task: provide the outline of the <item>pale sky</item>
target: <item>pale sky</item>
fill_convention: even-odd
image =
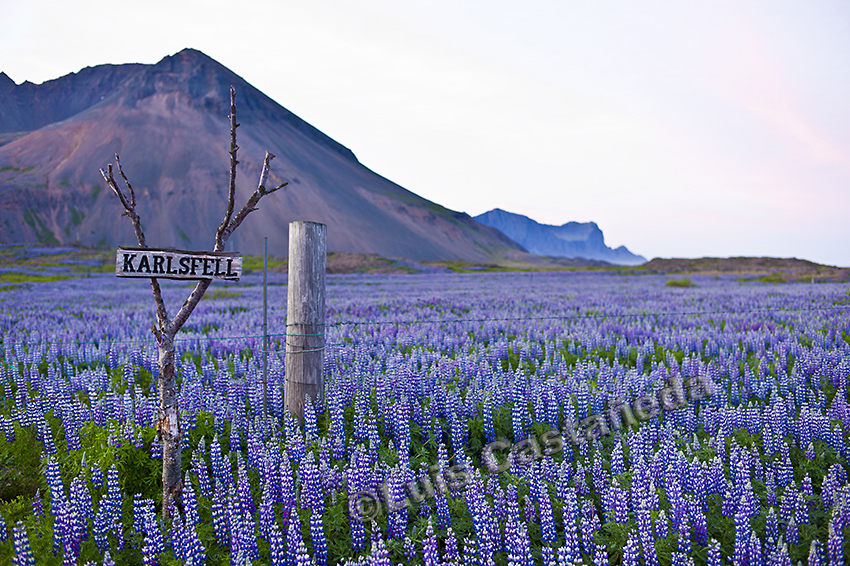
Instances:
[[[697,2],[643,0],[639,2],[559,1],[360,0],[356,2],[302,1],[90,1],[0,0],[0,69],[17,82],[41,82],[100,63],[153,63],[188,46],[201,50],[328,135],[350,148],[364,165],[427,199],[473,215],[498,207],[551,224],[594,220],[611,246],[623,245],[647,258],[751,255],[790,256],[850,267],[850,3],[844,1],[724,0]]]

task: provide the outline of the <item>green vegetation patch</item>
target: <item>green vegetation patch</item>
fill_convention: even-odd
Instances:
[[[262,256],[243,256],[242,270],[245,275],[257,271],[263,271],[263,265],[264,261]],[[288,265],[288,261],[285,259],[274,259],[269,256],[268,263],[268,268],[270,272],[284,272]]]
[[[243,293],[236,291],[232,291],[225,288],[219,288],[212,291],[205,292],[203,299],[210,300],[219,300],[224,299],[241,297]]]
[[[34,283],[59,281],[72,278],[71,276],[65,275],[39,275],[11,272],[13,273],[0,273],[0,283]]]
[[[58,245],[59,241],[55,236],[52,231],[48,229],[38,216],[38,215],[31,210],[26,210],[24,213],[24,221],[33,229],[40,244],[51,245]]]
[[[684,288],[695,287],[696,285],[688,278],[683,278],[679,279],[674,279],[668,280],[665,284],[666,286],[671,287]]]

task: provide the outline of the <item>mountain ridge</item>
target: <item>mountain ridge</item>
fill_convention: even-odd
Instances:
[[[601,261],[622,265],[637,265],[647,262],[645,258],[631,252],[624,246],[613,249],[604,244],[604,235],[595,222],[568,222],[560,226],[541,224],[526,216],[496,208],[474,217],[479,222],[499,230],[509,238],[521,245],[530,253],[543,256],[574,258],[575,257]]]
[[[236,87],[240,165],[237,180],[237,204],[241,204],[255,188],[265,150],[275,154],[268,183],[290,182],[289,186],[268,199],[232,237],[230,249],[256,254],[262,249],[263,237],[268,235],[272,254],[285,255],[290,220],[313,220],[328,224],[328,246],[331,251],[369,253],[419,260],[483,260],[525,254],[521,247],[500,232],[412,193],[362,165],[351,150],[324,134],[200,51],[187,48],[154,64],[98,65],[37,85],[0,80],[0,88],[8,92],[0,98],[0,242],[96,245],[105,246],[134,245],[134,237],[115,196],[107,191],[99,173],[118,154],[137,195],[139,211],[151,246],[208,249],[224,210],[229,171],[229,85]]]

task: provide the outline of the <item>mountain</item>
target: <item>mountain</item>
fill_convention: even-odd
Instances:
[[[495,209],[474,217],[480,223],[495,228],[522,246],[530,253],[545,256],[593,259],[621,265],[636,265],[644,263],[646,259],[631,252],[624,246],[613,249],[605,245],[603,233],[594,222],[583,223],[569,222],[560,226],[541,224],[525,216],[498,209]]]
[[[496,230],[475,222],[469,215],[447,209],[402,188],[363,166],[351,151],[293,114],[225,67],[197,50],[186,49],[155,64],[99,65],[38,85],[26,82],[19,85],[0,72],[0,242],[43,243],[100,246],[136,245],[132,230],[115,195],[108,190],[98,171],[120,155],[125,172],[137,192],[138,209],[150,246],[212,250],[215,230],[223,217],[229,174],[229,85],[237,90],[238,146],[237,207],[255,190],[265,150],[275,154],[268,185],[289,181],[289,186],[266,198],[229,240],[227,248],[250,254],[261,254],[264,236],[268,236],[272,255],[287,255],[289,220],[312,220],[328,224],[328,247],[331,251],[368,253],[419,260],[460,260],[487,261],[498,256],[524,254],[524,250]]]

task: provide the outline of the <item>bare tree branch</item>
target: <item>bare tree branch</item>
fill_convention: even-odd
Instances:
[[[211,283],[213,279],[203,279],[199,280],[187,299],[181,307],[178,312],[168,326],[169,332],[175,335],[187,320],[203,296],[205,292]]]
[[[116,194],[125,210],[124,214],[128,216],[131,220],[139,246],[143,248],[147,247],[144,233],[141,226],[140,218],[135,210],[135,196],[133,190],[126,177],[121,166],[119,156],[115,153],[116,162],[120,175],[127,185],[129,189],[131,197],[129,201],[119,187],[113,175],[112,164],[108,165],[105,173],[103,169],[99,170],[109,186]]]
[[[224,233],[231,220],[235,202],[236,175],[238,162],[237,157],[238,146],[236,143],[236,130],[239,125],[236,120],[235,89],[231,84],[230,89],[231,106],[230,110],[230,124],[231,122],[230,135],[231,140],[230,149],[230,170],[228,200],[224,218],[216,233],[215,251],[224,251],[224,244],[226,240]]]
[[[268,178],[270,167],[270,162],[275,156],[266,150],[258,185],[258,189],[264,187],[265,184]]]
[[[128,200],[114,178],[112,165],[108,164],[106,173],[103,169],[99,170],[109,186],[116,194],[125,210],[123,214],[129,217],[133,226],[136,238],[140,248],[147,248],[146,239],[141,225],[140,216],[135,212],[136,204],[134,191],[127,177],[123,171],[118,154],[114,154],[119,173],[129,190],[130,196]],[[154,328],[153,332],[159,342],[163,341],[161,333],[165,331],[169,320],[167,310],[157,278],[150,278],[152,291],[157,308],[156,312],[159,329]]]
[[[126,185],[129,190],[130,194],[130,204],[135,210],[136,203],[135,194],[133,189],[128,179],[124,173],[120,161],[118,154],[115,154],[116,162],[118,167],[119,173]]]
[[[270,167],[270,162],[276,156],[266,151],[257,190],[252,195],[226,228],[223,234],[223,242],[230,236],[244,220],[250,212],[257,210],[256,206],[262,197],[272,193],[288,185],[289,184],[285,182],[271,189],[266,189],[265,184],[268,178]]]

